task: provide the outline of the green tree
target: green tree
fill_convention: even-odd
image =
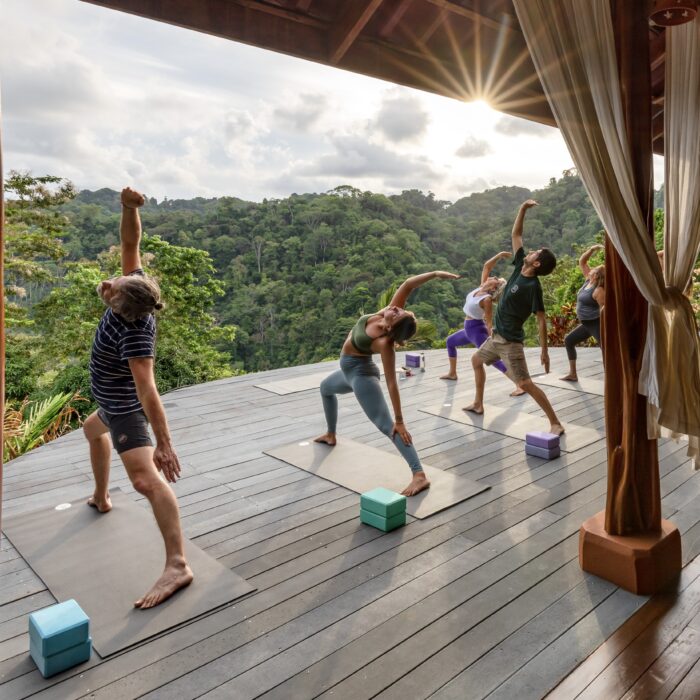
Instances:
[[[31,310],[34,303],[43,296],[57,279],[59,262],[66,256],[61,238],[68,224],[66,217],[56,208],[75,197],[75,189],[71,183],[61,178],[52,176],[34,177],[27,173],[11,171],[5,185],[7,196],[6,204],[5,255],[6,363],[7,397],[11,400],[22,400],[35,389],[42,371],[41,338],[35,331]]]

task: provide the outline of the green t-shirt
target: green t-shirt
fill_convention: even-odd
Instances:
[[[525,256],[522,246],[515,254],[512,264],[515,268],[507,284],[497,309],[494,320],[495,331],[508,341],[522,343],[524,339],[523,325],[530,315],[544,310],[543,294],[539,280],[536,276],[526,277],[521,274]]]

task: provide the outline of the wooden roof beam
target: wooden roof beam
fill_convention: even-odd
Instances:
[[[383,0],[355,0],[344,4],[338,18],[331,26],[329,40],[329,64],[338,65],[364,28],[381,5]]]
[[[400,0],[399,4],[394,9],[383,25],[379,32],[380,37],[385,38],[389,36],[399,23],[414,0]]]
[[[483,26],[500,31],[504,28],[504,23],[473,10],[457,5],[453,2],[449,0],[427,0],[432,4],[451,13],[455,14],[475,22],[480,22]],[[519,25],[512,23],[505,25],[508,32],[518,32]]]

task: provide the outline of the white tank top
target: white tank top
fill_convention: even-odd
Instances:
[[[467,295],[465,304],[463,308],[464,313],[471,318],[477,320],[483,320],[484,316],[484,311],[479,302],[486,297],[490,296],[487,292],[477,296],[479,289],[478,287]]]

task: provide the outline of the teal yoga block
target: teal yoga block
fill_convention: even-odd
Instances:
[[[30,654],[43,676],[46,678],[85,662],[90,659],[92,647],[92,641],[89,636],[85,641],[51,655],[47,656],[42,655],[39,650],[34,644],[33,639],[30,643]]]
[[[379,515],[361,508],[360,513],[360,518],[361,522],[367,524],[383,531],[388,532],[404,525],[406,521],[406,515],[405,511],[388,518]]]
[[[374,513],[384,518],[391,518],[405,512],[406,508],[406,497],[383,487],[379,487],[367,492],[361,494],[360,504],[362,509],[369,512]]]
[[[38,654],[45,657],[49,657],[86,641],[89,637],[89,619],[74,599],[66,601],[43,609],[29,615],[29,633],[31,646],[35,648]]]

